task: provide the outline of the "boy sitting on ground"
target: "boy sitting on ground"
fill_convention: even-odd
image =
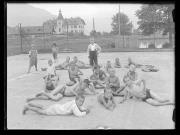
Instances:
[[[124,95],[120,93],[124,90],[125,87],[124,86],[120,87],[120,83],[119,79],[115,74],[115,69],[111,69],[113,68],[109,69],[109,75],[106,80],[106,86],[109,87],[112,91],[113,96],[122,96]]]
[[[80,71],[77,65],[73,62],[69,65],[69,67],[68,71],[70,82],[66,84],[68,85],[73,85],[79,81],[80,79],[80,75],[83,75],[82,71]]]
[[[116,58],[115,59],[114,67],[117,68],[121,68],[121,65],[118,57]]]
[[[98,100],[99,103],[103,105],[106,109],[111,110],[111,111],[114,110],[114,109],[116,105],[111,91],[110,88],[106,87],[104,90],[104,93],[99,95],[97,100]]]
[[[107,61],[105,68],[105,70],[108,74],[109,70],[110,69],[112,68],[111,61]]]
[[[90,80],[92,81],[95,88],[103,88],[106,86],[104,84],[107,76],[103,70],[100,70],[100,68],[97,64],[95,67],[94,65],[93,71],[93,75],[90,76]],[[98,87],[99,86],[101,87]]]
[[[77,96],[76,96],[75,100],[69,101],[63,104],[55,104],[50,106],[46,108],[43,106],[38,104],[34,104],[30,103],[24,107],[23,112],[24,116],[26,113],[26,112],[31,110],[32,111],[42,115],[68,115],[72,114],[79,117],[84,116],[90,112],[89,109],[87,109],[82,106],[85,100],[85,97],[83,95],[79,95]]]

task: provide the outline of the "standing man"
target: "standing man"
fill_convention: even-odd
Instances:
[[[89,53],[90,65],[93,66],[95,65],[93,64],[98,65],[98,58],[97,60],[98,55],[101,51],[101,47],[97,44],[94,42],[94,38],[92,38],[94,37],[90,38],[90,43],[88,47],[87,52]]]

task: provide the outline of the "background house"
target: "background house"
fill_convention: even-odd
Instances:
[[[62,15],[61,10],[59,10],[59,14],[57,19],[56,21],[56,25],[54,27],[55,34],[63,34],[67,33],[68,30],[68,33],[84,33],[84,27],[85,23],[83,19],[79,17],[74,18],[70,17],[72,18],[64,18]]]

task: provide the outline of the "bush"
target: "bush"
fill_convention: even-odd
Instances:
[[[169,43],[167,42],[163,44],[163,48],[171,48],[173,46]]]
[[[157,48],[154,46],[156,45],[152,43],[148,45],[148,48],[152,49]]]

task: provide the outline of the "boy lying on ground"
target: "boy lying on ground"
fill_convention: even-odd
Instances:
[[[108,87],[104,89],[104,93],[99,95],[98,98],[98,102],[103,105],[106,109],[110,110],[114,110],[114,109],[116,105],[111,91],[110,88],[108,88]]]
[[[146,88],[146,85],[145,80],[141,80],[135,84],[135,83],[132,82],[128,76],[125,76],[124,79],[124,81],[126,85],[126,89],[130,94],[139,99],[151,105],[156,106],[171,105],[175,104],[174,103],[167,99],[162,99],[162,97],[158,96],[156,93],[151,90]]]
[[[77,96],[76,96],[75,100],[69,101],[63,104],[55,104],[50,106],[46,108],[43,106],[38,104],[34,104],[30,103],[24,107],[23,112],[24,116],[26,113],[26,112],[31,110],[32,111],[42,115],[68,115],[72,114],[79,117],[84,116],[90,112],[89,109],[87,109],[82,106],[85,100],[85,97],[83,95],[79,95]]]
[[[82,94],[92,95],[96,94],[95,90],[93,86],[94,85],[91,85],[89,80],[87,79],[83,79],[85,80],[82,80],[76,84],[72,86],[60,85],[59,85],[53,90],[49,93],[45,92],[40,93],[36,95],[36,96],[32,98],[28,98],[26,101],[28,102],[34,100],[49,100],[58,101],[62,99],[64,97],[69,97],[76,96],[80,94],[84,95]]]
[[[160,70],[151,65],[145,65],[141,67],[141,70],[145,72],[156,72]]]
[[[87,64],[86,64],[82,61],[78,60],[77,56],[74,56],[73,61],[72,62],[76,64],[80,69],[87,69],[91,68],[91,66]]]
[[[132,60],[129,56],[128,58],[128,65],[124,67],[126,68],[129,68],[130,65],[133,64],[137,67],[135,68],[139,68],[144,65],[138,64],[133,61]]]

